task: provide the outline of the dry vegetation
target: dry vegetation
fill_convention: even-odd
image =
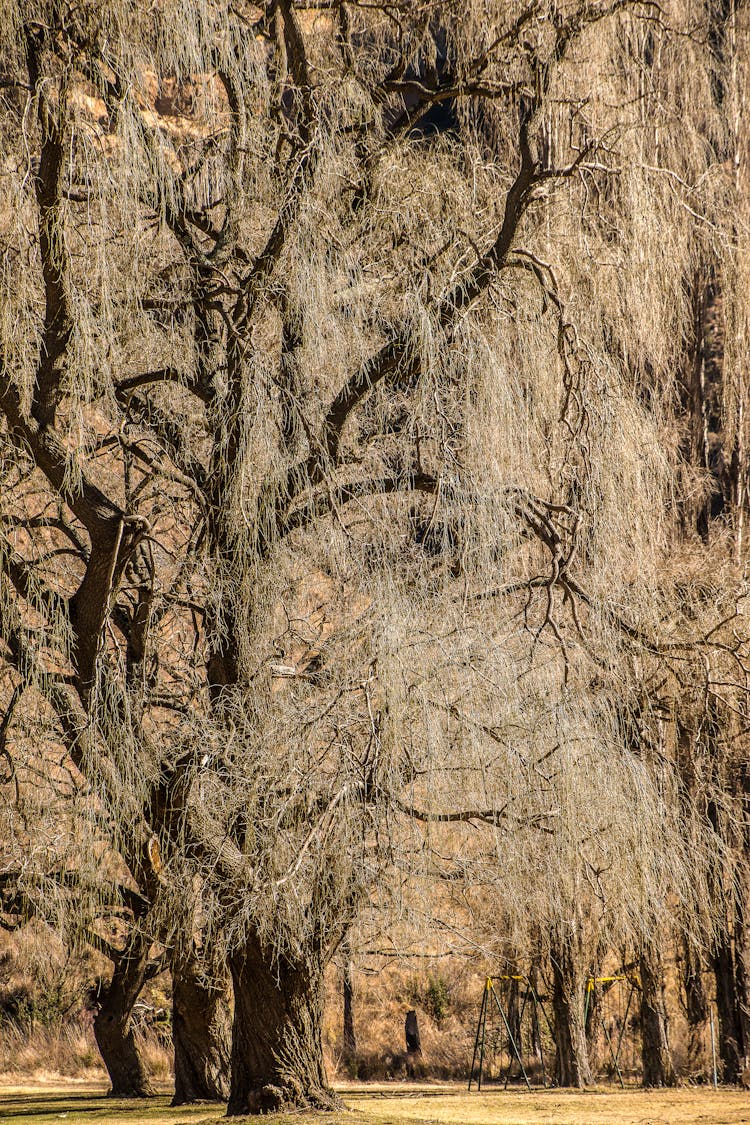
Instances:
[[[635,980],[641,1078],[649,1086],[705,1074],[708,1001],[717,1008],[722,1075],[738,1081],[750,1056],[748,894],[750,849],[748,515],[747,95],[750,17],[740,0],[531,0],[427,0],[411,3],[185,0],[1,0],[0,10],[0,678],[0,920],[10,931],[54,932],[61,958],[102,957],[92,1026],[116,1094],[149,1094],[158,1075],[139,1035],[137,999],[170,971],[176,1100],[228,1096],[230,1113],[337,1106],[323,1056],[344,1072],[398,1072],[403,1007],[421,1009],[425,1066],[453,1075],[471,1042],[470,981],[486,967],[533,978],[546,996],[560,1084],[591,1084],[595,1036],[583,1013],[588,980],[624,969]],[[348,958],[359,978],[356,1051],[330,1031],[332,976]],[[431,968],[449,958],[453,1010],[426,995]],[[360,981],[393,962],[370,991]],[[682,1004],[685,1049],[674,1053]],[[426,959],[409,984],[412,954]]]

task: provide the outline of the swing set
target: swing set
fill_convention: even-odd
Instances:
[[[476,1034],[468,1087],[470,1092],[476,1075],[477,1090],[481,1090],[484,1082],[488,1081],[487,1071],[491,1072],[498,1055],[504,1055],[507,1061],[500,1079],[506,1089],[511,1078],[522,1079],[527,1088],[531,1089],[528,1069],[530,1058],[535,1056],[540,1066],[543,1085],[548,1085],[539,1017],[541,1012],[551,1033],[551,1026],[541,999],[532,981],[524,974],[486,977]],[[505,986],[499,996],[495,981]]]
[[[544,1020],[550,1039],[554,1044],[554,1033],[543,1002],[532,981],[526,975],[504,975],[486,977],[476,1032],[468,1086],[470,1092],[475,1081],[479,1091],[490,1080],[499,1058],[503,1060],[498,1080],[506,1090],[511,1079],[521,1080],[531,1089],[529,1073],[531,1060],[538,1062],[543,1086],[551,1084],[543,1048],[540,1015]],[[587,979],[584,1012],[587,1036],[591,1035],[591,1021],[602,1030],[607,1050],[610,1073],[616,1074],[621,1086],[625,1086],[623,1070],[632,1071],[634,1067],[634,997],[640,989],[640,983],[632,973],[624,970],[610,976],[592,976]],[[630,1058],[624,1057],[629,1049]]]
[[[584,1015],[585,1022],[588,1029],[590,1013],[603,1032],[611,1067],[623,1088],[625,1084],[622,1071],[624,1067],[629,1070],[633,1069],[633,1058],[625,1060],[624,1050],[629,1047],[631,1056],[634,1052],[633,1036],[627,1033],[633,1031],[633,1018],[631,1014],[634,996],[640,989],[640,984],[632,974],[622,971],[611,976],[589,977],[587,982]]]

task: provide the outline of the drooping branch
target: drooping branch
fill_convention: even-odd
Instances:
[[[330,468],[337,465],[344,427],[352,414],[377,384],[396,375],[411,382],[418,380],[421,373],[421,363],[416,346],[408,329],[402,328],[349,378],[331,402],[325,416],[318,449],[314,450],[306,465],[294,467],[290,475],[290,496],[306,479],[315,482],[321,479]],[[495,240],[467,276],[440,299],[434,311],[436,322],[446,333],[446,347],[449,342],[450,330],[456,323],[460,315],[484,293],[505,267],[519,227],[530,202],[539,173],[527,144],[523,151],[521,166],[506,197],[503,220]]]
[[[283,516],[278,525],[278,533],[282,537],[311,524],[325,515],[356,500],[364,500],[378,496],[415,491],[433,493],[438,489],[439,481],[435,476],[418,472],[406,472],[402,474],[356,480],[345,483],[333,484],[327,488],[322,488],[309,501]]]
[[[57,494],[86,528],[92,538],[107,535],[123,516],[122,510],[102,489],[89,478],[85,471],[81,471],[71,483],[68,478],[66,449],[56,430],[50,425],[42,425],[34,418],[29,418],[23,411],[18,390],[0,361],[0,409],[7,419],[9,436],[18,449],[30,453]]]
[[[517,816],[509,812],[507,805],[497,809],[461,809],[442,812],[428,811],[397,800],[397,806],[402,813],[412,819],[425,823],[455,824],[460,823],[474,824],[481,823],[497,827],[509,822],[515,827],[528,827],[547,834],[554,834],[553,830],[544,822],[557,816],[558,812],[535,813],[528,816]]]
[[[204,492],[207,486],[206,472],[202,464],[187,447],[182,430],[176,418],[155,404],[145,393],[141,393],[128,386],[126,378],[115,389],[116,399],[129,421],[143,427],[153,435],[158,445],[198,492]]]
[[[44,611],[48,623],[64,620],[68,613],[68,601],[47,586],[29,565],[13,548],[4,536],[0,536],[0,572],[4,572],[19,595],[37,609]]]
[[[44,323],[31,413],[40,426],[50,425],[54,420],[60,396],[65,357],[72,332],[72,325],[65,279],[66,274],[62,207],[63,191],[64,140],[59,121],[63,115],[67,94],[64,84],[58,93],[59,105],[54,107],[49,99],[48,81],[42,74],[41,65],[45,34],[42,28],[27,26],[25,32],[26,59],[30,87],[36,96],[38,121],[41,134],[41,151],[34,183],[39,219],[38,224],[39,242],[45,297]]]

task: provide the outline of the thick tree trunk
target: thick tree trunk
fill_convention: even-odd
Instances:
[[[743,1084],[747,1086],[750,1065],[750,927],[747,916],[748,904],[750,896],[750,765],[746,760],[742,764],[738,779],[742,805],[742,824],[741,853],[735,899],[735,978],[738,1003],[738,1019],[742,1036],[744,1071],[739,1077]]]
[[[323,965],[311,954],[307,961],[296,963],[283,959],[275,962],[252,935],[229,959],[235,1002],[232,1036],[231,1081],[228,1115],[255,1114],[304,1108],[329,1110],[341,1106],[338,1098],[328,1085],[323,1058],[321,1037]]]
[[[149,961],[150,940],[136,930],[131,936],[125,951],[116,964],[110,985],[100,998],[99,1010],[94,1021],[95,1038],[111,1082],[110,1095],[118,1097],[148,1097],[154,1093],[136,1042],[132,1021],[133,1008],[146,980]]]
[[[640,1008],[643,1085],[647,1087],[673,1086],[677,1083],[668,1040],[668,1025],[664,992],[664,982],[660,955],[656,946],[650,943],[642,949],[639,961],[642,991]]]
[[[552,997],[556,1051],[556,1078],[559,1085],[581,1088],[591,1084],[592,1076],[587,1047],[584,1011],[586,983],[580,962],[581,951],[573,933],[568,929],[558,937],[551,950],[553,977]]]
[[[175,1092],[172,1104],[179,1105],[202,1101],[226,1101],[229,1096],[231,1037],[231,1019],[229,1001],[229,982],[226,972],[219,966],[212,967],[213,979],[207,979],[192,952],[174,958],[172,966],[173,996],[173,1029]]]

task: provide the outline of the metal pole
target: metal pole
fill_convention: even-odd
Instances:
[[[492,983],[491,978],[487,978],[484,997],[485,1004],[484,1009],[484,1017],[482,1025],[479,1068],[477,1088],[481,1091],[482,1086],[485,1046],[486,1026],[489,1009],[489,993],[492,988]]]
[[[713,1083],[715,1089],[718,1085],[717,1064],[716,1059],[715,1036],[713,1009],[712,1003],[709,1007],[709,1015],[712,1057],[713,1075]]]
[[[533,1002],[532,1012],[533,1014],[533,1022],[532,1029],[535,1025],[538,1040],[539,1050],[539,1055],[541,1067],[543,1086],[547,1087],[547,1081],[541,1034],[541,1025],[539,1019],[539,1013],[540,1001],[534,985],[529,981]]]

